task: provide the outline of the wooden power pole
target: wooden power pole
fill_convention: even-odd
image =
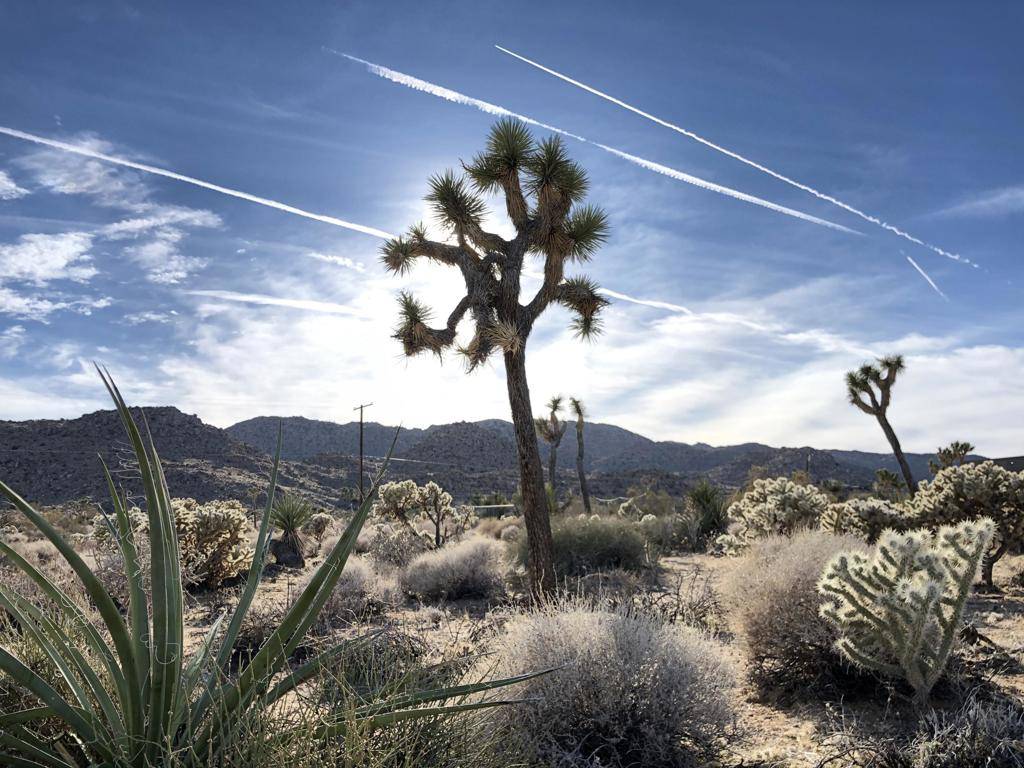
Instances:
[[[359,411],[359,495],[360,505],[364,500],[364,409],[373,405],[373,403],[362,404],[353,409]]]

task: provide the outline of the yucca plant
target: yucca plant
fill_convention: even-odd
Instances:
[[[271,550],[279,564],[291,567],[305,567],[304,553],[305,542],[302,532],[303,526],[312,518],[314,510],[308,501],[293,493],[285,493],[274,502],[271,513],[271,525],[281,530],[281,536],[271,542]]]
[[[292,669],[288,661],[334,589],[369,512],[371,495],[361,505],[340,539],[260,649],[231,675],[232,649],[259,585],[277,479],[281,440],[280,435],[253,561],[236,608],[224,628],[224,615],[215,622],[191,657],[185,658],[182,579],[170,494],[152,438],[145,440],[108,372],[99,371],[132,445],[145,498],[151,566],[148,584],[141,574],[137,545],[125,504],[104,464],[118,542],[124,559],[130,594],[127,616],[122,616],[111,596],[72,545],[37,511],[2,481],[0,491],[55,548],[74,571],[103,622],[96,627],[69,595],[2,540],[0,554],[29,577],[53,604],[47,612],[0,584],[0,603],[31,644],[45,655],[61,679],[60,691],[6,647],[0,646],[0,672],[37,699],[38,706],[0,714],[0,765],[71,767],[86,765],[133,767],[218,765],[249,715],[268,708],[366,641],[349,638]],[[518,681],[499,681],[413,692],[361,705],[343,715],[326,712],[311,737],[321,739],[341,738],[352,728],[362,732],[407,719],[438,716],[495,705],[497,701],[467,703],[463,697]],[[268,739],[295,736],[285,724]],[[82,631],[71,633],[58,629],[70,623]],[[49,739],[56,723],[60,736]]]

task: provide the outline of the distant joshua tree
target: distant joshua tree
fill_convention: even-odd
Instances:
[[[537,435],[549,445],[548,466],[548,476],[552,493],[557,500],[556,474],[557,450],[567,428],[567,423],[559,419],[558,414],[562,407],[562,395],[555,395],[548,401],[549,417],[536,417],[535,424]]]
[[[897,437],[887,417],[887,411],[891,401],[891,392],[898,375],[906,368],[903,358],[900,354],[877,359],[877,365],[866,363],[855,371],[851,371],[846,374],[846,384],[850,402],[864,412],[875,417],[882,429],[899,465],[911,498],[916,490],[911,472]]]
[[[939,461],[929,460],[929,468],[932,474],[936,475],[943,469],[955,466],[959,466],[963,464],[969,454],[975,450],[975,446],[968,442],[964,441],[954,441],[949,446],[939,448],[936,453],[936,457]]]
[[[566,264],[588,261],[607,239],[607,218],[599,208],[582,204],[588,185],[586,174],[567,154],[558,136],[535,143],[524,124],[505,118],[492,127],[485,151],[463,166],[464,176],[449,171],[431,178],[426,200],[454,243],[430,241],[422,223],[411,228],[407,235],[389,240],[381,249],[385,267],[398,275],[409,271],[417,257],[459,268],[467,290],[440,328],[430,327],[430,310],[405,291],[400,296],[400,321],[393,336],[401,342],[407,355],[429,352],[438,355],[455,344],[458,324],[469,314],[475,327],[471,340],[459,350],[471,371],[497,352],[503,355],[509,401],[515,432],[525,526],[528,538],[530,587],[536,596],[551,590],[555,584],[548,505],[526,374],[526,343],[535,321],[550,304],[561,304],[575,315],[572,325],[578,336],[587,340],[599,331],[599,313],[608,303],[589,277],[565,277]],[[510,241],[482,229],[487,208],[480,194],[500,192],[516,233]],[[527,255],[536,254],[544,258],[542,287],[525,303],[520,303],[521,277]]]
[[[576,417],[577,457],[576,464],[581,494],[586,514],[591,515],[591,503],[584,466],[584,428],[585,410],[582,401],[574,397],[570,397],[570,407]]]

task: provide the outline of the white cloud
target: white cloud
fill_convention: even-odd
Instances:
[[[0,332],[0,359],[10,359],[15,356],[25,341],[26,332],[24,327],[20,325],[14,325]]]
[[[165,228],[157,231],[153,240],[137,245],[130,246],[124,249],[124,253],[127,257],[145,270],[149,281],[160,284],[172,284],[180,282],[205,265],[205,260],[181,253],[178,245],[185,235],[180,229]]]
[[[137,237],[156,229],[177,225],[188,228],[215,228],[223,225],[220,217],[209,211],[176,206],[155,206],[144,216],[126,219],[103,227],[100,232],[107,240],[117,240]]]
[[[27,234],[20,237],[16,244],[0,244],[0,280],[28,282],[37,286],[42,286],[53,280],[87,281],[96,275],[97,271],[90,263],[89,251],[92,245],[92,235],[82,232],[69,232],[58,234]]]
[[[320,252],[311,252],[307,255],[311,258],[344,267],[362,273],[366,270],[364,263],[354,261],[350,257],[343,256],[319,253]]]
[[[151,311],[143,311],[141,312],[125,314],[121,319],[122,323],[133,326],[148,323],[155,323],[159,324],[168,323],[173,319],[171,313]]]
[[[57,297],[49,298],[44,296],[21,293],[0,284],[0,315],[9,315],[18,319],[31,320],[45,323],[52,313],[65,310],[77,312],[84,315],[90,315],[95,310],[110,307],[114,303],[111,297],[83,297],[75,298]]]
[[[993,218],[1024,213],[1024,184],[987,191],[960,203],[939,211],[936,215],[954,217]]]
[[[10,176],[4,171],[0,170],[0,200],[14,200],[28,195],[29,191],[18,186]]]
[[[285,297],[221,290],[204,290],[187,291],[190,295],[230,302],[246,304],[282,307],[316,313],[358,316],[357,311],[347,305],[298,297]]]

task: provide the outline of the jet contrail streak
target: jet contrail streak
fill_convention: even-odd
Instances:
[[[696,177],[686,173],[616,149],[560,128],[512,111],[505,108],[417,78],[330,48],[324,48],[329,52],[365,66],[373,74],[396,83],[461,105],[473,107],[491,115],[514,118],[528,124],[536,126],[601,149],[641,167],[689,184],[825,227],[853,234],[860,234],[856,230]]]
[[[674,131],[786,183],[840,208],[901,237],[945,257],[978,268],[976,263],[967,258],[926,242],[870,214],[864,212],[846,203],[717,144],[695,133],[642,110],[630,104],[505,48],[496,44],[497,49],[523,62],[664,127]]]
[[[928,274],[908,255],[904,254],[909,262],[915,269],[939,295],[948,302],[949,300],[945,293],[941,290]]]
[[[395,236],[382,230],[347,221],[330,216],[311,212],[286,204],[215,184],[167,170],[102,153],[83,147],[43,137],[0,125],[0,134],[9,136],[86,157],[186,183],[226,195],[306,218],[389,240]]]

